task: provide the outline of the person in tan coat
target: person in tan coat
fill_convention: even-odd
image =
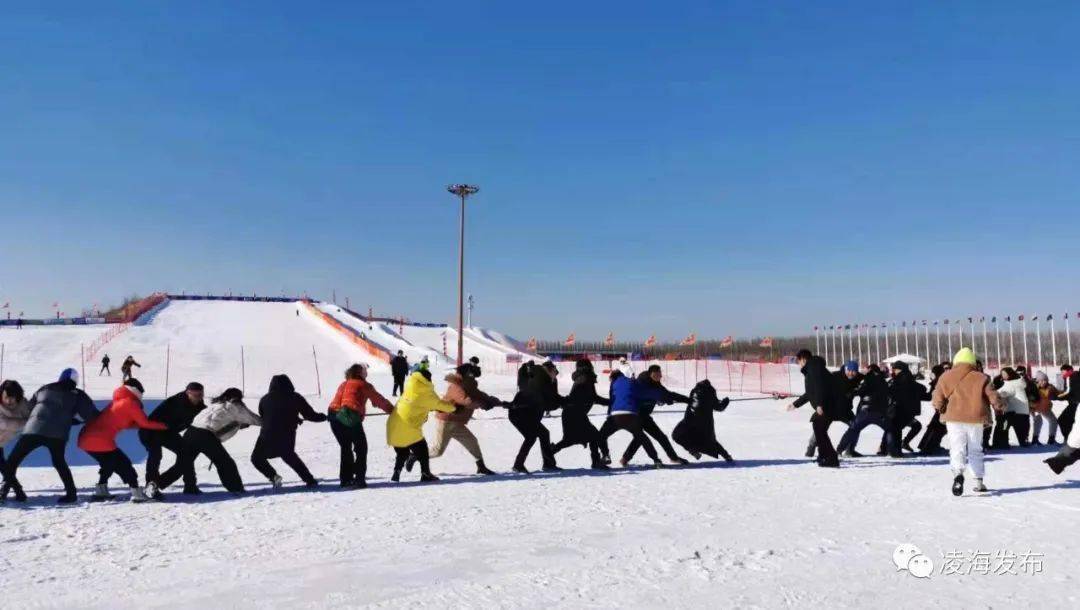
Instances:
[[[992,386],[990,378],[976,369],[976,356],[970,348],[962,348],[954,357],[953,368],[942,375],[932,395],[932,404],[941,415],[941,421],[946,422],[950,451],[950,462],[954,477],[952,492],[956,497],[963,494],[965,468],[969,469],[975,478],[974,492],[985,492],[982,435],[983,427],[991,425],[991,408],[1000,412],[1004,410],[1003,400]]]
[[[499,404],[499,400],[488,395],[479,390],[473,365],[467,363],[458,367],[455,372],[448,374],[444,380],[449,384],[442,399],[457,406],[457,410],[451,413],[440,412],[436,413],[437,424],[434,436],[429,446],[430,458],[440,457],[445,451],[450,440],[457,440],[476,460],[477,474],[484,475],[496,474],[486,467],[478,441],[467,425],[476,409],[489,409]]]

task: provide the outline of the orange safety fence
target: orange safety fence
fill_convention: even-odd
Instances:
[[[384,362],[389,363],[392,357],[389,351],[376,343],[365,338],[356,330],[342,323],[338,320],[314,306],[310,301],[300,301],[306,307],[307,311],[318,318],[352,342],[370,355]]]

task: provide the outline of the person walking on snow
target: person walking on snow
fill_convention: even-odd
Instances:
[[[636,378],[638,382],[636,394],[639,404],[639,418],[643,431],[655,440],[665,452],[670,462],[676,465],[685,465],[689,462],[677,454],[671,443],[652,416],[655,407],[659,405],[679,403],[689,404],[689,397],[668,390],[662,383],[662,368],[658,365],[654,364]],[[626,448],[620,462],[623,467],[627,466],[632,460],[640,445],[635,438]]]
[[[409,373],[409,364],[403,350],[399,350],[394,358],[391,359],[391,371],[393,379],[393,383],[392,396],[398,396],[404,389],[404,382]]]
[[[282,487],[283,480],[269,462],[270,458],[280,458],[295,471],[308,488],[318,487],[318,482],[295,451],[296,431],[303,420],[314,422],[324,422],[328,419],[326,415],[315,411],[302,395],[296,392],[293,384],[287,375],[279,374],[271,378],[267,394],[260,400],[258,411],[262,424],[259,435],[252,452],[250,460],[254,467],[269,480],[275,489]]]
[[[123,362],[121,366],[122,380],[126,380],[132,377],[132,368],[135,367],[141,368],[141,364],[135,361],[131,355],[128,355]]]
[[[719,400],[715,389],[707,379],[699,382],[690,393],[689,401],[682,420],[673,428],[672,439],[684,448],[696,459],[700,459],[703,454],[716,458],[722,458],[728,462],[734,462],[733,458],[717,440],[715,435],[714,412],[723,412],[729,404],[729,398]]]
[[[609,394],[610,402],[609,413],[607,418],[599,431],[601,448],[606,449],[608,445],[608,440],[616,431],[623,430],[630,432],[634,439],[644,450],[656,468],[664,467],[651,441],[643,431],[639,418],[640,405],[637,395],[639,383],[636,379],[624,375],[621,371],[613,370],[610,374],[610,385]],[[603,457],[605,464],[611,460],[606,453]]]
[[[387,420],[387,442],[395,451],[395,462],[391,481],[400,482],[401,471],[410,456],[414,456],[421,469],[421,482],[438,481],[437,477],[430,472],[428,445],[424,438],[422,428],[432,410],[448,413],[454,412],[455,406],[450,402],[440,399],[434,389],[430,371],[422,369],[412,373],[407,379],[404,391]]]
[[[158,405],[149,415],[149,419],[165,424],[165,430],[149,429],[140,429],[138,437],[147,451],[146,466],[146,494],[154,499],[160,499],[161,478],[160,469],[164,449],[171,451],[176,457],[174,468],[179,464],[184,445],[181,435],[191,424],[196,416],[205,409],[203,385],[197,382],[190,382],[183,391],[168,398]],[[184,494],[193,495],[199,494],[193,471],[184,473]]]
[[[90,396],[78,388],[79,374],[74,368],[67,368],[60,375],[58,381],[41,387],[30,399],[30,416],[5,465],[3,485],[0,489],[0,503],[13,489],[17,501],[25,501],[26,497],[17,479],[17,469],[26,456],[37,448],[44,447],[49,451],[53,466],[63,482],[65,494],[58,499],[58,503],[69,504],[77,501],[76,488],[64,454],[72,425],[76,423],[90,423],[99,415]]]
[[[328,418],[331,430],[339,445],[340,453],[339,484],[343,487],[366,488],[368,442],[363,424],[368,402],[385,413],[390,413],[394,406],[367,381],[368,370],[365,364],[353,364],[345,372],[345,379],[339,386],[329,405]]]
[[[796,355],[796,360],[805,379],[805,393],[786,408],[791,411],[809,403],[814,410],[811,420],[818,455],[817,462],[820,467],[839,468],[839,460],[828,433],[829,425],[838,418],[844,417],[844,395],[840,392],[829,371],[823,358],[814,355],[807,349],[802,349]]]
[[[111,359],[106,353],[101,360],[101,368],[99,372],[99,377],[105,374],[111,377],[110,365]]]
[[[160,489],[164,489],[182,477],[197,490],[197,483],[194,464],[199,455],[206,455],[216,470],[224,488],[235,495],[246,493],[235,461],[223,447],[223,443],[242,429],[251,426],[261,426],[262,422],[259,416],[249,410],[243,401],[243,393],[235,387],[227,389],[220,395],[212,399],[209,406],[198,413],[184,433],[182,450],[175,465],[160,475],[159,480]]]
[[[991,409],[1002,411],[1005,407],[1002,399],[994,389],[988,376],[976,370],[976,357],[971,348],[960,348],[954,358],[952,369],[943,374],[935,388],[932,398],[933,407],[942,415],[941,419],[947,426],[950,455],[950,464],[953,475],[952,492],[955,497],[963,494],[966,469],[975,479],[974,492],[985,492],[982,435],[983,428],[991,423]]]
[[[1057,399],[1059,393],[1057,388],[1050,384],[1047,374],[1039,370],[1035,375],[1037,399],[1029,405],[1032,413],[1033,425],[1033,431],[1030,444],[1037,445],[1043,444],[1039,441],[1042,425],[1044,421],[1048,424],[1048,436],[1047,445],[1058,445],[1057,438],[1058,421],[1052,410],[1052,401]]]
[[[525,462],[534,444],[539,441],[542,458],[542,471],[559,471],[552,449],[549,430],[545,427],[542,421],[544,414],[563,406],[565,399],[557,392],[557,369],[553,362],[547,361],[540,366],[533,367],[531,376],[524,391],[520,391],[509,408],[509,420],[524,438],[515,460],[512,470],[522,474],[529,474]]]
[[[573,386],[566,399],[562,412],[562,422],[563,438],[552,447],[553,454],[572,446],[580,444],[589,448],[593,469],[606,469],[607,465],[602,457],[609,454],[606,444],[602,442],[599,431],[589,419],[589,412],[595,404],[610,406],[610,400],[599,396],[595,388],[598,379],[591,361],[585,358],[577,361],[574,373],[572,375]]]
[[[114,392],[111,403],[91,422],[86,425],[78,436],[78,447],[89,454],[99,465],[99,476],[97,485],[91,499],[99,501],[109,499],[108,480],[115,472],[131,490],[130,501],[135,503],[148,501],[139,485],[137,474],[129,458],[116,444],[116,437],[123,430],[133,428],[163,431],[167,429],[166,424],[149,420],[143,410],[142,399],[144,388],[136,378],[129,378]]]
[[[14,380],[4,380],[0,386],[0,473],[3,472],[5,461],[3,447],[22,431],[30,415],[30,404],[26,399],[22,386]]]
[[[429,460],[443,455],[451,439],[455,440],[471,454],[475,461],[478,475],[491,475],[496,474],[486,467],[478,441],[467,425],[476,409],[488,410],[500,404],[499,400],[479,390],[477,381],[474,375],[480,369],[469,362],[456,368],[456,372],[448,374],[445,379],[449,386],[441,399],[456,405],[456,410],[450,413],[437,411],[435,435],[429,445]],[[411,454],[406,463],[406,469],[410,471],[418,459]]]

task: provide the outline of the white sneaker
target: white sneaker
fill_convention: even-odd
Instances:
[[[138,503],[147,502],[149,499],[142,489],[138,487],[131,487],[131,496],[130,501],[134,503]]]
[[[107,499],[111,497],[108,488],[108,484],[97,484],[94,492],[92,495],[92,499]]]
[[[160,493],[158,486],[156,482],[149,482],[145,487],[145,491],[144,493],[147,498],[156,498]]]
[[[280,475],[275,475],[271,481],[273,489],[280,489],[283,485],[283,480]]]

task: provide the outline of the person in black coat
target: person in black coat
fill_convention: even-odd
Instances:
[[[181,434],[190,426],[196,415],[206,408],[204,401],[204,387],[195,381],[186,386],[185,390],[168,398],[157,406],[149,415],[150,420],[163,423],[167,426],[167,430],[161,431],[140,429],[138,435],[141,442],[147,451],[146,468],[146,494],[155,498],[160,498],[160,468],[164,449],[168,449],[176,455],[176,464],[180,464],[180,456],[185,449]],[[193,474],[185,474],[183,493],[191,495],[200,493]]]
[[[548,429],[543,425],[542,420],[545,413],[560,408],[564,403],[564,398],[558,394],[556,377],[558,373],[554,363],[546,362],[541,366],[531,367],[531,374],[523,391],[519,392],[510,406],[509,417],[510,421],[523,436],[523,442],[515,460],[513,471],[525,474],[529,473],[525,465],[525,461],[534,444],[539,440],[543,463],[542,467],[544,471],[560,471],[556,463]]]
[[[725,410],[730,402],[728,398],[719,400],[715,389],[708,380],[703,380],[696,385],[689,395],[689,401],[682,420],[673,428],[672,439],[684,448],[696,459],[700,459],[702,454],[717,458],[722,458],[728,462],[734,462],[733,458],[716,439],[713,413]]]
[[[849,359],[838,371],[828,373],[827,381],[830,399],[834,401],[832,421],[841,421],[850,427],[855,417],[852,408],[857,389],[861,383],[863,376],[858,371],[858,362]],[[813,432],[808,440],[805,456],[810,458],[814,457],[817,450],[817,435]],[[808,395],[804,394],[793,404],[797,408],[808,402]]]
[[[886,413],[886,432],[882,440],[881,454],[887,454],[891,457],[903,457],[902,448],[913,453],[910,443],[922,428],[917,418],[921,413],[921,402],[930,398],[926,388],[914,378],[906,362],[895,361],[891,364],[892,378],[889,384],[889,407]],[[913,429],[901,440],[903,429],[909,426]]]
[[[1075,422],[1077,408],[1080,403],[1080,379],[1074,371],[1073,367],[1069,364],[1065,364],[1060,367],[1061,372],[1066,384],[1066,388],[1064,392],[1060,393],[1057,400],[1066,401],[1067,405],[1058,416],[1059,428],[1065,439],[1069,438],[1071,432]]]
[[[283,481],[269,462],[269,458],[280,458],[296,472],[308,487],[314,487],[319,484],[295,451],[295,439],[298,426],[305,420],[316,422],[323,422],[327,420],[327,416],[314,410],[302,395],[296,392],[293,384],[287,375],[279,374],[271,379],[268,392],[260,401],[258,411],[263,424],[251,456],[251,463],[277,488],[281,487]]]
[[[689,404],[689,397],[671,391],[662,385],[662,370],[660,366],[653,364],[637,377],[637,397],[639,404],[639,420],[643,431],[657,441],[668,457],[671,463],[684,465],[689,462],[677,454],[669,439],[660,428],[652,416],[653,411],[657,405],[678,403]],[[620,462],[624,467],[628,465],[641,445],[635,437],[627,447]]]
[[[811,419],[818,455],[817,462],[820,467],[839,467],[839,460],[834,447],[828,435],[828,427],[834,421],[845,416],[844,397],[829,371],[823,358],[814,355],[807,349],[802,349],[795,356],[805,380],[805,393],[787,407],[790,411],[808,403],[815,409]],[[850,413],[850,405],[846,410]]]
[[[401,349],[394,358],[390,361],[393,380],[393,385],[392,396],[396,396],[404,391],[404,384],[409,372],[409,366],[408,361]]]
[[[597,376],[590,360],[582,359],[577,362],[575,371],[572,376],[573,386],[566,398],[562,413],[563,438],[553,446],[552,451],[556,453],[571,446],[580,444],[589,448],[592,460],[592,469],[607,469],[602,456],[608,454],[606,443],[601,439],[599,431],[589,419],[589,413],[594,404],[610,406],[610,400],[600,397],[596,391]]]
[[[886,414],[888,410],[889,400],[888,384],[882,371],[877,365],[871,365],[854,392],[860,399],[859,408],[852,423],[837,447],[837,452],[846,457],[863,457],[856,450],[860,434],[867,427],[871,425],[877,425],[884,431],[886,427]]]
[[[519,367],[517,374],[517,387],[519,392],[524,392],[529,382],[532,377],[536,366],[534,361],[530,360]]]
[[[947,434],[946,425],[940,421],[940,413],[934,408],[931,419],[927,425],[926,430],[918,445],[919,453],[924,456],[928,456],[941,454],[944,450],[940,444]],[[951,366],[947,367],[943,364],[938,364],[931,368],[932,376],[928,393],[932,396],[935,389],[941,377]]]

